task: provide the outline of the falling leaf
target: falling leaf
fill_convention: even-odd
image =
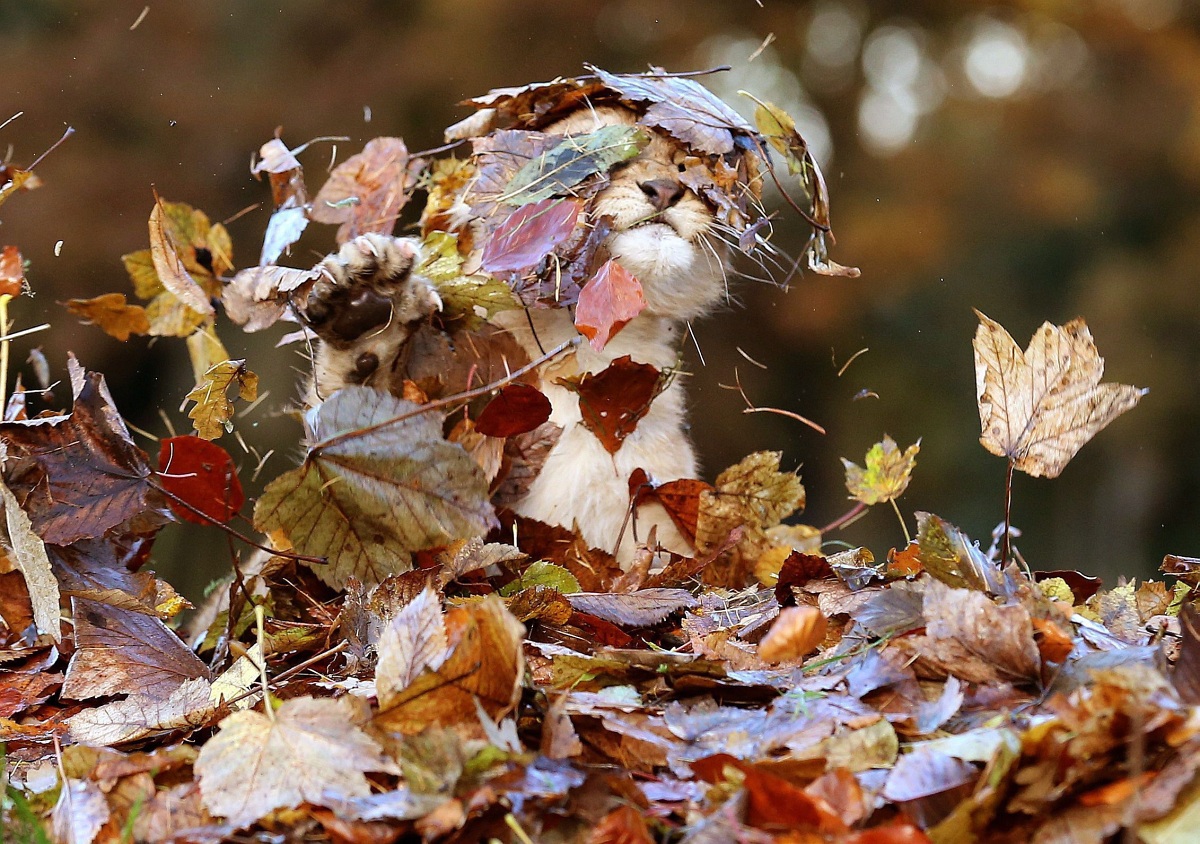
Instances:
[[[495,521],[483,472],[461,447],[444,441],[441,417],[404,400],[364,387],[349,387],[334,394],[317,412],[312,443],[303,465],[272,481],[257,502],[254,521],[260,531],[283,530],[299,553],[329,558],[327,564],[313,567],[317,575],[329,585],[342,589],[351,575],[372,584],[410,568],[410,552],[485,533]]]
[[[491,273],[525,270],[537,264],[573,234],[583,203],[573,200],[551,198],[523,206],[511,214],[492,234],[485,245],[481,259],[482,270]]]
[[[0,498],[3,502],[8,536],[16,566],[23,576],[31,603],[34,623],[38,632],[49,635],[57,642],[60,638],[60,591],[43,540],[34,533],[30,520],[12,492],[0,478]]]
[[[246,368],[244,360],[227,360],[213,366],[205,372],[203,380],[185,396],[185,402],[192,401],[195,405],[189,412],[189,416],[194,422],[198,436],[208,440],[216,439],[226,432],[232,430],[231,422],[235,411],[232,403],[227,394],[229,387],[236,383],[239,397],[246,401],[253,401],[257,396],[258,376]]]
[[[1130,386],[1100,382],[1103,375],[1103,361],[1082,318],[1060,327],[1045,322],[1037,331],[1023,354],[1004,327],[976,310],[981,323],[974,339],[976,388],[982,431],[981,442],[990,453],[1009,458],[1015,467],[1035,477],[1057,477],[1079,449],[1118,416],[1136,405],[1147,390]]]
[[[609,259],[587,282],[579,293],[574,319],[576,327],[588,339],[595,351],[601,351],[612,337],[618,333],[626,324],[645,309],[646,303],[640,282],[615,260]]]
[[[810,216],[817,225],[829,227],[829,200],[827,187],[822,173],[807,144],[797,130],[794,119],[781,109],[769,102],[759,101],[755,111],[755,122],[759,130],[771,146],[783,156],[790,174],[798,176],[810,202]]]
[[[277,809],[288,808],[306,802],[320,804],[329,799],[350,799],[371,794],[365,771],[394,772],[395,765],[384,757],[377,743],[356,726],[353,701],[299,697],[283,701],[272,717],[256,711],[239,711],[222,720],[219,730],[202,748],[194,766],[205,808],[216,816],[225,817],[236,827],[246,826]]]
[[[419,159],[410,159],[407,148],[401,138],[381,137],[369,141],[361,152],[338,165],[313,200],[309,215],[314,221],[340,225],[337,235],[337,243],[345,243],[362,234],[374,232],[391,235],[401,210],[408,202],[416,185],[417,177],[425,164]]]
[[[637,155],[649,141],[648,135],[637,126],[612,125],[603,127],[591,133],[569,137],[524,164],[512,177],[499,201],[513,205],[523,205],[557,196],[569,195],[572,189],[590,176],[607,171],[614,166]]]
[[[111,811],[104,793],[98,784],[89,780],[69,779],[64,784],[52,814],[51,822],[55,840],[67,844],[90,844],[109,820]]]
[[[63,690],[65,696],[80,700],[111,695],[135,693],[163,701],[187,680],[209,677],[208,669],[177,636],[157,618],[74,597],[72,601],[76,650],[69,664]]]
[[[183,436],[163,439],[160,444],[159,465],[159,480],[166,491],[183,500],[191,509],[171,500],[171,509],[182,519],[201,524],[228,522],[240,509],[244,501],[243,491],[231,457],[222,447],[197,437]],[[198,516],[193,509],[203,514]]]
[[[511,383],[502,388],[497,395],[484,409],[475,421],[475,430],[490,437],[509,437],[535,430],[549,419],[551,412],[551,403],[543,393],[531,385],[520,383]]]
[[[187,307],[204,316],[211,316],[214,312],[209,296],[196,282],[189,273],[178,253],[178,246],[169,240],[163,221],[164,211],[162,201],[156,196],[155,205],[150,214],[149,223],[150,250],[154,268],[159,280],[166,289],[173,294]]]
[[[440,601],[434,589],[426,588],[393,617],[382,632],[377,648],[379,658],[376,673],[376,686],[381,707],[389,706],[424,670],[437,671],[450,655]]]
[[[274,266],[259,266],[240,271],[222,291],[222,303],[229,318],[248,332],[255,332],[270,327],[282,317],[293,297],[303,298],[307,290],[320,274],[317,270],[304,270]]]
[[[24,272],[24,261],[19,250],[15,246],[5,245],[0,253],[0,296],[16,297],[21,294],[27,283]]]
[[[846,484],[850,497],[868,506],[898,499],[908,487],[917,454],[920,448],[920,441],[910,446],[901,453],[895,441],[886,434],[882,441],[871,447],[866,454],[865,468],[843,458],[846,477]]]
[[[87,324],[93,324],[98,326],[109,335],[123,342],[127,341],[131,334],[143,335],[149,333],[150,325],[144,307],[127,304],[125,294],[111,293],[89,299],[71,299],[64,303],[65,307]]]
[[[766,662],[777,663],[801,658],[816,648],[824,640],[827,629],[827,620],[818,608],[810,606],[784,607],[759,645],[759,655]]]
[[[72,414],[0,424],[0,432],[8,445],[8,485],[18,497],[39,536],[47,543],[66,545],[88,537],[98,537],[125,520],[162,506],[161,495],[150,484],[152,475],[147,456],[134,445],[100,374],[80,372]]]
[[[796,473],[778,471],[781,452],[755,452],[718,475],[714,491],[701,493],[696,533],[697,549],[707,550],[721,545],[735,528],[742,526],[759,536],[805,504],[805,489]]]
[[[665,387],[661,373],[654,366],[633,361],[628,354],[613,361],[609,366],[599,373],[586,372],[581,376],[563,379],[557,382],[578,395],[583,424],[595,435],[611,455],[619,451],[625,439],[635,431],[637,424],[649,411],[651,403]]]

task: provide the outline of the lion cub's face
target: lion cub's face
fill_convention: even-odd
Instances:
[[[715,218],[704,202],[678,180],[687,150],[666,135],[653,130],[648,144],[636,157],[610,172],[610,182],[596,197],[592,212],[594,218],[612,217],[614,231],[605,244],[612,255],[642,283],[649,313],[677,319],[692,319],[711,309],[720,299],[725,289],[725,260],[719,239],[706,237]],[[637,115],[624,108],[603,107],[580,110],[546,128],[546,133],[568,135],[589,133],[608,125],[635,125]]]

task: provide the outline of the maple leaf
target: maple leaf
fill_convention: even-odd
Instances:
[[[635,431],[638,422],[648,413],[652,402],[666,386],[661,372],[651,365],[634,361],[628,354],[615,360],[600,373],[585,372],[581,376],[560,379],[556,382],[579,395],[579,406],[583,424],[595,435],[610,455],[619,451],[625,439]]]
[[[226,432],[232,430],[233,405],[227,394],[228,389],[236,382],[239,397],[246,401],[253,401],[257,396],[258,376],[246,368],[244,360],[226,360],[214,365],[206,371],[200,383],[186,395],[184,402],[192,401],[196,404],[189,412],[189,416],[194,422],[198,436],[207,440],[216,439]]]
[[[605,126],[593,132],[567,138],[525,163],[514,175],[497,201],[513,205],[522,205],[556,196],[567,195],[583,181],[637,155],[649,143],[649,135],[637,126]]]
[[[44,542],[34,532],[29,518],[10,489],[0,479],[0,494],[6,519],[8,538],[16,565],[24,579],[31,603],[32,617],[38,633],[50,635],[57,642],[60,638],[60,595],[59,584],[54,575]]]
[[[148,698],[165,699],[186,680],[209,677],[208,669],[164,622],[152,616],[78,598],[72,598],[76,648],[68,667],[63,689],[63,695],[76,699],[83,699],[135,692]]]
[[[164,489],[190,505],[192,509],[170,501],[173,512],[182,519],[201,524],[228,522],[240,509],[244,501],[244,495],[231,457],[223,448],[198,437],[182,436],[163,439],[160,444],[159,465],[159,479]],[[193,511],[200,510],[201,516]]]
[[[551,403],[541,391],[531,385],[520,383],[511,383],[502,388],[497,395],[483,410],[475,421],[475,429],[480,433],[490,437],[508,437],[533,431],[547,421],[551,414]]]
[[[640,282],[614,259],[609,259],[585,284],[579,293],[574,320],[577,329],[588,338],[593,348],[598,351],[630,321],[644,310],[647,305]]]
[[[299,697],[283,701],[272,717],[255,711],[238,711],[223,720],[217,733],[202,747],[194,766],[205,808],[215,816],[226,817],[233,826],[247,826],[273,811],[309,802],[320,805],[326,800],[365,797],[371,792],[364,771],[398,772],[394,764],[384,757],[377,743],[355,725],[355,708],[351,700]]]
[[[751,454],[719,475],[713,490],[701,492],[696,532],[697,547],[702,550],[716,547],[723,543],[735,527],[743,526],[753,533],[761,534],[804,505],[805,491],[799,477],[794,473],[778,471],[781,452],[764,451]]]
[[[127,304],[125,294],[109,293],[89,299],[71,299],[62,304],[70,311],[86,323],[98,326],[109,335],[123,342],[127,341],[131,334],[143,335],[149,333],[150,325],[145,309],[140,306]]]
[[[402,139],[393,137],[379,137],[368,142],[362,151],[338,165],[313,200],[309,216],[315,221],[340,225],[337,234],[337,243],[345,243],[362,234],[374,232],[388,235],[393,232],[399,213],[411,197],[424,163],[421,159],[410,159],[407,148]]]
[[[523,271],[534,266],[572,235],[583,207],[581,201],[551,198],[521,206],[493,231],[484,248],[481,259],[481,269],[490,273]]]
[[[1103,364],[1085,322],[1079,318],[1059,327],[1046,322],[1037,330],[1024,354],[1001,324],[976,311],[980,324],[973,341],[976,375],[976,390],[982,430],[981,443],[989,452],[1009,459],[1014,467],[1035,477],[1057,477],[1079,449],[1115,418],[1136,405],[1147,390],[1121,384],[1101,383]]]
[[[444,441],[440,415],[421,411],[417,405],[368,388],[352,386],[333,394],[314,415],[312,444],[303,465],[272,481],[256,504],[254,522],[261,531],[282,530],[300,553],[328,557],[328,564],[314,567],[316,574],[329,585],[342,589],[351,575],[367,583],[378,583],[390,574],[410,569],[410,552],[487,532],[495,520],[487,495],[487,482],[481,469],[460,446]]]
[[[845,482],[851,498],[869,506],[882,502],[892,501],[900,497],[908,487],[917,454],[920,448],[920,439],[901,453],[894,439],[885,434],[883,440],[870,448],[865,457],[865,469],[842,457],[846,478]]]
[[[31,519],[35,531],[48,543],[64,546],[85,538],[102,536],[105,532],[132,517],[162,507],[161,494],[151,486],[152,475],[147,456],[135,446],[110,397],[102,375],[83,372],[72,357],[71,364],[75,401],[70,415],[0,423],[0,438],[9,446],[5,477]]]

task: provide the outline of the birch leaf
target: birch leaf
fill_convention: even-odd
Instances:
[[[1044,322],[1023,354],[1006,329],[977,310],[980,324],[973,342],[976,374],[976,390],[982,430],[980,441],[989,452],[1010,459],[1015,467],[1035,477],[1057,477],[1079,449],[1118,416],[1136,405],[1147,390],[1127,385],[1100,382],[1103,374],[1103,364],[1084,320],[1075,319],[1060,327]]]

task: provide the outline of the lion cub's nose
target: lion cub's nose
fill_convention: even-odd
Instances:
[[[664,211],[678,203],[685,193],[685,187],[677,181],[670,179],[654,179],[646,181],[638,182],[639,186],[656,210],[660,212]]]

